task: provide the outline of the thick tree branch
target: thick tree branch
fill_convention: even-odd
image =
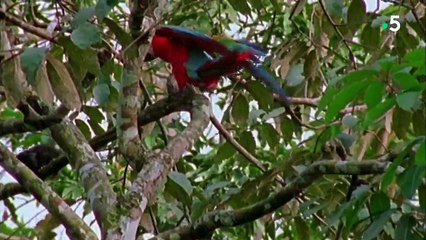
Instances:
[[[164,150],[149,156],[148,161],[143,168],[138,174],[130,189],[129,193],[125,197],[125,208],[129,210],[129,216],[123,219],[126,234],[125,239],[135,239],[137,227],[141,217],[144,212],[147,205],[150,200],[155,197],[159,189],[161,189],[165,182],[168,174],[173,166],[175,165],[182,155],[192,147],[194,142],[202,135],[203,131],[207,126],[209,122],[210,109],[209,100],[202,95],[196,95],[193,100],[191,112],[191,121],[186,129],[180,134],[171,140]]]
[[[377,174],[384,173],[390,163],[387,161],[370,160],[360,161],[344,161],[323,160],[314,163],[300,174],[300,175],[283,188],[269,197],[259,202],[246,207],[235,210],[226,210],[214,211],[206,214],[191,226],[178,227],[178,228],[159,234],[156,239],[199,239],[210,235],[216,228],[231,227],[236,226],[253,221],[267,214],[271,213],[288,202],[302,192],[306,188],[312,184],[318,177],[328,174],[354,175]]]
[[[145,161],[145,151],[139,136],[139,130],[137,120],[137,111],[140,107],[139,101],[140,97],[139,85],[138,83],[140,75],[139,69],[143,67],[137,59],[130,59],[126,56],[121,80],[120,103],[120,107],[117,113],[117,135],[119,139],[119,150],[134,169],[141,169],[141,168]]]
[[[61,198],[44,182],[40,179],[27,167],[18,160],[4,145],[0,143],[0,165],[7,171],[39,201],[47,210],[60,220],[65,227],[68,235],[71,239],[97,239],[96,234],[92,231],[90,227],[86,225],[82,219],[77,215],[74,212],[65,201]]]
[[[146,55],[150,48],[150,36],[154,33],[153,28],[161,17],[166,5],[167,0],[159,0],[153,1],[141,0],[139,1],[130,1],[130,7],[131,13],[129,19],[129,24],[133,38],[137,39],[136,33],[142,28],[147,31],[147,41],[145,41],[138,47],[137,51],[126,51],[127,47],[122,52],[124,59],[124,63],[123,74],[121,80],[120,103],[120,109],[118,112],[117,125],[117,133],[119,140],[119,148],[121,152],[134,169],[135,168],[138,172],[146,161],[146,155],[144,147],[140,138],[138,123],[137,111],[139,108],[139,100],[140,96],[139,85],[139,81],[141,78],[141,70]]]
[[[170,94],[167,98],[164,98],[147,107],[138,114],[138,122],[140,126],[142,126],[155,121],[172,113],[182,111],[189,111],[192,105],[192,101],[194,97],[194,91],[189,88],[187,88],[182,91]],[[116,140],[116,133],[115,128],[109,130],[102,135],[97,136],[91,139],[89,142],[92,148],[96,151],[100,150],[110,142]],[[66,156],[55,159],[40,170],[40,177],[44,178],[57,172],[57,170],[67,165],[69,161]],[[10,183],[0,186],[0,200],[19,194],[26,193],[25,189],[19,184],[15,183]]]
[[[96,219],[101,229],[103,238],[104,236],[112,234],[111,229],[116,223],[113,222],[116,212],[116,195],[107,177],[105,168],[79,129],[68,121],[64,121],[61,123],[51,127],[52,136],[59,145],[67,154],[71,165],[79,174],[80,179],[83,184],[87,198],[90,203]]]

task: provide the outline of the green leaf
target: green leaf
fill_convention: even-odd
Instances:
[[[69,109],[80,109],[81,105],[82,105],[81,100],[76,87],[71,76],[66,67],[62,61],[55,58],[51,55],[49,53],[46,57],[47,63],[46,65],[47,71],[51,85],[56,97]]]
[[[347,24],[354,34],[362,24],[367,21],[366,10],[366,6],[364,0],[353,0],[350,5],[348,9],[347,20]]]
[[[84,23],[89,19],[95,15],[95,8],[91,7],[92,8],[81,8],[75,16],[72,22],[71,21],[71,25],[73,28],[77,28],[80,25]]]
[[[9,107],[5,107],[0,113],[0,119],[4,119],[5,120],[9,119],[22,120],[24,119],[24,117],[23,113],[17,110],[16,111],[13,109]]]
[[[311,234],[310,236],[309,226],[306,221],[299,217],[298,217],[294,218],[294,219],[297,236],[296,240],[297,239],[303,240],[310,239]]]
[[[417,69],[417,71],[415,73],[416,76],[426,75],[425,57],[426,59],[426,48],[424,47],[422,48],[417,48],[414,50],[410,52],[405,55],[405,59],[409,62],[410,65],[416,67]]]
[[[328,104],[332,101],[334,97],[339,91],[336,87],[332,87],[328,86],[326,90],[318,105],[318,109],[317,114],[323,110],[324,109],[325,109]]]
[[[109,86],[106,84],[97,84],[99,85],[95,86],[93,90],[93,94],[97,103],[101,106],[105,106],[108,103],[110,92]]]
[[[101,135],[105,133],[105,130],[101,127],[100,122],[97,122],[92,119],[90,119],[86,122],[88,122],[91,128],[96,135]]]
[[[193,188],[190,181],[188,180],[184,174],[177,172],[172,171],[168,175],[168,180],[165,185],[165,192],[171,195],[176,199],[188,206],[192,206],[192,200],[191,196]]]
[[[366,185],[361,185],[353,191],[352,195],[351,200],[361,201],[362,202],[367,197],[370,190],[370,187]]]
[[[29,135],[25,136],[25,138],[20,142],[23,147],[26,148],[30,147],[31,146],[36,144],[40,144],[42,141],[43,134],[39,133],[30,133]]]
[[[412,123],[413,129],[415,136],[419,136],[426,135],[426,125],[424,124],[426,121],[425,111],[422,109],[418,109],[420,110],[415,111],[412,117]]]
[[[380,28],[378,27],[373,28],[370,24],[366,24],[361,34],[361,44],[368,47],[364,48],[366,52],[367,51],[373,53],[379,49],[381,40],[380,32]]]
[[[260,126],[260,137],[266,141],[271,149],[275,150],[276,147],[279,142],[279,138],[280,136],[279,134],[272,125],[268,123],[265,123]]]
[[[271,92],[262,84],[258,81],[249,81],[247,84],[247,88],[255,100],[259,103],[259,107],[264,110],[267,111],[271,108],[270,107],[273,103],[273,96]]]
[[[281,10],[282,9],[282,5],[280,2],[280,4],[276,1],[278,0],[270,0],[270,1],[273,6],[275,10]]]
[[[231,113],[233,119],[238,125],[242,126],[246,126],[249,113],[249,105],[247,100],[245,96],[241,94],[239,94],[234,101],[233,104],[232,108]]]
[[[397,157],[391,164],[388,168],[383,176],[381,184],[381,187],[382,191],[386,191],[387,187],[391,184],[395,176],[395,172],[397,168],[402,162],[407,155],[411,150],[413,146],[424,140],[423,138],[417,138],[406,145],[404,149],[399,153]]]
[[[75,119],[75,123],[76,125],[83,134],[86,139],[89,140],[93,137],[92,136],[90,128],[86,123],[86,122],[79,119]]]
[[[99,28],[91,23],[85,22],[80,25],[73,31],[71,35],[71,39],[74,43],[77,46],[82,49],[86,49],[92,46],[92,44],[99,43],[101,40],[101,36]]]
[[[346,83],[349,82],[359,82],[368,78],[369,78],[373,79],[377,77],[378,71],[374,69],[363,69],[355,71],[354,71],[346,75],[342,78],[342,81]]]
[[[375,106],[381,102],[385,92],[386,86],[385,84],[379,81],[374,81],[367,87],[365,95],[365,101],[369,109]]]
[[[328,216],[327,221],[327,223],[331,225],[337,222],[343,215],[348,209],[354,205],[354,201],[349,201],[351,202],[346,202],[342,204],[339,206],[338,207],[335,212]]]
[[[374,28],[379,28],[379,30],[381,26],[384,22],[388,22],[390,21],[390,17],[388,16],[379,16],[377,17],[372,21],[371,26]]]
[[[390,209],[390,200],[388,196],[385,193],[381,192],[377,192],[379,193],[374,193],[371,197],[370,202],[371,200],[371,215],[375,215],[375,214],[384,212]]]
[[[244,131],[239,137],[239,142],[246,150],[252,154],[256,153],[255,152],[256,146],[255,140],[252,134],[252,132],[246,131]]]
[[[82,49],[78,47],[68,38],[61,38],[58,43],[63,46],[69,58],[69,62],[70,62],[73,69],[77,71],[80,78],[78,81],[81,81],[88,71],[97,77],[100,72],[100,66],[99,61],[96,50],[92,49]]]
[[[406,198],[410,198],[415,194],[416,190],[421,183],[426,170],[426,165],[416,166],[418,165],[412,165],[405,170],[401,177],[398,176],[397,182],[400,187],[401,192]]]
[[[279,116],[285,112],[285,108],[283,107],[279,107],[272,110],[272,111],[264,115],[262,118],[263,121],[266,121],[272,118],[275,118]]]
[[[372,108],[367,111],[364,121],[364,127],[368,127],[377,119],[383,115],[390,109],[395,105],[395,101],[396,101],[394,97],[388,99]]]
[[[177,172],[173,171],[168,174],[169,179],[173,181],[181,187],[189,196],[192,194],[193,188],[192,184],[184,174]]]
[[[260,10],[264,8],[264,7],[261,0],[249,0],[251,6],[253,6],[256,10]]]
[[[96,15],[100,22],[102,22],[104,17],[107,16],[110,11],[113,7],[119,3],[119,1],[117,0],[98,0],[96,6],[95,5]]]
[[[203,202],[198,200],[194,200],[192,205],[191,208],[191,218],[194,222],[195,221],[201,217],[204,212],[204,210],[208,207],[208,203],[207,202]]]
[[[347,104],[352,101],[356,98],[360,96],[360,92],[365,88],[367,87],[370,82],[371,81],[363,81],[359,82],[355,82],[347,86],[342,89],[335,95],[333,100],[330,104],[326,113],[325,118],[328,122],[332,121]]]
[[[414,234],[410,231],[415,228],[416,223],[416,219],[412,216],[410,215],[404,214],[400,219],[397,224],[395,230],[395,240],[410,240],[415,239],[414,236]]]
[[[327,221],[330,225],[335,223],[345,214],[351,214],[351,210],[354,209],[356,210],[358,208],[357,205],[361,205],[358,203],[363,203],[368,195],[370,190],[369,186],[363,185],[359,186],[361,187],[356,188],[353,192],[350,200],[349,201],[342,204],[335,210],[335,212],[328,217]]]
[[[396,134],[396,136],[400,139],[405,139],[406,135],[407,132],[411,124],[412,118],[412,114],[413,113],[407,112],[398,107],[396,107],[393,113],[392,128]]]
[[[43,61],[47,51],[47,48],[27,48],[21,55],[21,63],[22,69],[25,73],[26,74],[28,83],[32,85],[33,86],[35,86],[36,78],[37,73]]]
[[[288,86],[292,87],[302,84],[304,79],[303,72],[303,65],[301,64],[297,64],[299,65],[295,65],[291,66],[291,67],[285,78]]]
[[[422,142],[422,143],[418,149],[415,156],[415,162],[417,165],[421,165],[426,164],[426,140]]]
[[[248,124],[250,127],[254,125],[258,122],[258,118],[262,117],[261,116],[266,114],[264,110],[255,109],[251,109],[251,111],[249,111]]]
[[[426,214],[426,187],[425,189],[423,185],[419,186],[418,191],[419,201],[420,207],[420,211],[422,214]]]
[[[104,21],[104,22],[108,27],[114,34],[123,48],[128,47],[126,46],[130,45],[133,40],[130,34],[125,31],[117,22],[109,18],[105,18]],[[127,50],[130,51],[130,50],[131,49]]]
[[[374,62],[374,66],[377,66],[375,67],[383,72],[387,72],[391,71],[393,67],[397,64],[397,57],[395,56],[386,56],[379,59],[375,64]]]
[[[424,47],[420,47],[422,48],[417,48],[410,52],[405,55],[404,59],[413,64],[413,63],[418,64],[420,64],[416,66],[424,66],[424,60],[426,57],[426,48]]]
[[[355,141],[356,139],[356,137],[352,135],[345,133],[340,133],[340,134],[336,136],[341,142],[343,146],[347,149],[350,149]]]
[[[294,124],[292,120],[285,116],[281,118],[281,131],[285,142],[288,143],[293,139],[293,134],[295,130]]]
[[[390,218],[394,211],[395,210],[392,209],[388,210],[379,215],[380,216],[374,219],[374,220],[363,234],[362,237],[363,240],[369,240],[374,238],[377,237],[384,227],[384,226],[386,223]]]
[[[392,75],[392,79],[403,89],[401,90],[409,90],[413,88],[415,89],[419,87],[421,87],[420,84],[414,76],[409,73],[405,72],[397,72]]]
[[[420,104],[419,97],[421,94],[421,92],[414,91],[416,92],[408,92],[402,93],[398,95],[396,100],[398,104],[399,107],[406,111],[410,111],[418,109]]]
[[[213,183],[208,185],[204,191],[204,193],[207,197],[211,197],[214,193],[215,191],[219,189],[223,189],[231,183],[227,181],[218,181],[220,182]]]
[[[100,123],[104,120],[104,116],[101,111],[100,108],[92,106],[84,106],[83,110],[87,115],[89,118],[96,122]]]
[[[215,156],[215,161],[220,162],[226,159],[230,158],[234,156],[236,152],[235,148],[228,142],[225,142],[218,148],[216,158]]]
[[[231,5],[233,9],[239,12],[244,15],[249,15],[251,12],[250,6],[248,5],[247,1],[235,0],[228,0],[229,4]]]
[[[326,9],[330,15],[330,16],[341,17],[343,14],[343,10],[345,6],[344,7],[344,2],[340,0],[327,0],[326,2],[325,0],[326,8]]]
[[[358,120],[359,119],[352,115],[345,115],[342,119],[342,125],[346,128],[352,128],[357,124]]]

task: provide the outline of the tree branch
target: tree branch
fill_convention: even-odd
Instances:
[[[123,72],[121,80],[120,103],[120,108],[117,115],[117,133],[119,140],[119,148],[121,152],[133,168],[138,171],[142,168],[146,161],[146,153],[140,137],[137,119],[137,111],[139,108],[139,101],[140,96],[139,85],[139,80],[141,77],[141,70],[146,55],[150,48],[150,41],[151,37],[154,33],[154,27],[161,17],[168,0],[157,0],[155,1],[141,0],[139,1],[130,1],[130,10],[129,25],[133,38],[137,40],[137,34],[141,28],[147,31],[147,40],[140,44],[137,51],[127,51],[128,45],[122,52],[124,63]]]
[[[188,88],[181,91],[171,94],[166,98],[164,98],[147,107],[138,114],[138,122],[140,126],[143,126],[175,112],[184,111],[189,111],[191,108],[194,96],[194,91]],[[97,136],[91,139],[89,142],[92,148],[96,151],[100,150],[110,142],[115,140],[117,135],[116,134],[115,128],[112,128],[102,135]],[[40,177],[44,178],[53,174],[63,167],[67,165],[69,161],[66,156],[55,159],[47,165],[40,169]],[[2,200],[15,195],[26,193],[26,191],[20,184],[14,183],[8,183],[1,187],[0,188],[0,200]]]
[[[262,162],[255,157],[247,151],[244,147],[240,145],[238,141],[233,138],[232,136],[222,125],[214,116],[210,116],[210,119],[213,125],[217,128],[219,132],[227,141],[229,143],[243,156],[250,162],[263,172],[267,171],[266,165],[265,167],[262,163]],[[282,184],[284,184],[282,178],[277,175],[278,179],[275,179]]]
[[[90,227],[86,225],[82,219],[77,215],[74,212],[64,200],[59,196],[44,182],[40,179],[27,167],[18,160],[4,145],[0,143],[0,165],[7,171],[23,186],[51,213],[60,220],[65,227],[68,235],[71,239],[97,239],[96,234],[92,231]]]
[[[43,29],[34,26],[24,21],[19,18],[14,16],[6,11],[5,9],[1,8],[0,9],[0,19],[3,18],[8,22],[14,25],[19,27],[24,30],[37,36],[41,38],[46,39],[52,42],[56,43],[57,39],[50,34],[50,33]]]
[[[117,113],[117,135],[119,139],[119,147],[120,151],[133,168],[139,170],[146,160],[144,147],[139,136],[139,130],[137,120],[137,112],[140,107],[139,100],[140,98],[138,81],[140,76],[140,68],[142,68],[141,62],[137,60],[137,56],[135,59],[130,59],[126,56],[121,79],[120,98],[119,96],[120,107]]]
[[[144,212],[147,205],[150,200],[155,197],[158,191],[164,184],[168,174],[173,166],[175,165],[182,155],[192,147],[194,142],[202,135],[203,131],[207,126],[209,122],[209,115],[211,111],[209,100],[202,95],[196,95],[192,101],[191,118],[192,119],[187,128],[180,134],[171,140],[165,149],[148,157],[148,162],[144,165],[143,169],[139,172],[128,193],[125,197],[125,207],[129,212],[128,216],[123,220],[125,228],[125,239],[135,239],[137,227],[141,217]]]
[[[78,172],[84,187],[87,198],[90,203],[96,219],[101,229],[103,238],[107,235],[114,234],[111,229],[115,224],[113,220],[116,215],[116,195],[107,177],[105,168],[79,129],[68,121],[65,121],[52,127],[51,128],[52,136],[58,144],[68,155],[69,160],[74,170]]]
[[[155,239],[199,239],[210,235],[216,228],[231,227],[241,225],[245,223],[251,222],[267,214],[271,213],[291,200],[314,182],[319,177],[326,174],[357,175],[376,174],[380,174],[385,172],[390,162],[376,160],[354,161],[344,161],[324,160],[315,162],[285,187],[273,194],[269,197],[256,203],[246,207],[234,210],[224,210],[214,211],[206,214],[190,226],[179,227],[159,234]]]

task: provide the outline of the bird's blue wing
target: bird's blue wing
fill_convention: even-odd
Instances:
[[[241,45],[246,46],[241,49],[247,49],[245,50],[249,51],[258,56],[265,56],[266,54],[266,52],[264,48],[260,45],[256,43],[251,42],[245,39],[240,39],[235,41]]]
[[[191,30],[183,27],[177,26],[173,26],[167,25],[169,26],[162,26],[157,29],[155,33],[166,37],[181,41],[179,42],[191,48],[199,48],[211,54],[214,53],[225,54],[229,52],[229,49],[225,45],[218,41],[203,33]]]

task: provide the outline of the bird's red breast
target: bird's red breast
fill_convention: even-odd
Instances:
[[[171,64],[172,66],[172,72],[177,82],[180,89],[184,88],[190,80],[186,69],[185,64],[188,60],[189,56],[189,52],[183,45],[176,41],[172,38],[165,37],[160,35],[154,35],[152,42],[152,48],[154,55]]]

